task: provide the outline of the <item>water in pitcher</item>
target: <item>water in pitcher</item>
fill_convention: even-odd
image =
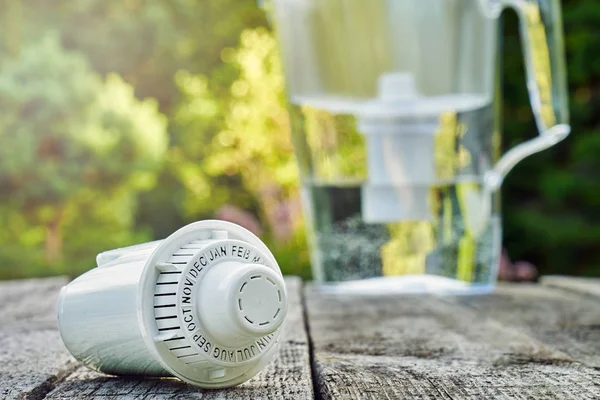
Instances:
[[[495,283],[496,271],[500,250],[501,224],[496,199],[492,199],[491,212],[484,212],[481,182],[484,170],[492,163],[496,149],[493,140],[493,110],[489,103],[482,100],[462,102],[455,99],[437,100],[442,103],[441,109],[454,110],[446,113],[453,122],[451,130],[442,122],[431,136],[436,183],[415,185],[411,189],[415,218],[394,214],[393,205],[385,212],[386,220],[370,220],[366,206],[366,185],[373,173],[369,168],[367,141],[356,116],[361,104],[344,107],[340,106],[343,102],[303,101],[301,105],[291,106],[296,150],[303,173],[303,202],[308,220],[314,278],[323,283],[339,283],[356,288],[381,292],[387,281],[393,291],[446,291],[485,292]],[[382,188],[382,193],[406,189],[393,182]],[[412,147],[411,152],[419,153],[419,149]],[[403,157],[400,152],[394,156]]]
[[[381,277],[394,277],[392,283],[397,290],[402,283],[398,277],[409,277],[404,284],[413,286],[413,291],[432,290],[467,290],[479,285],[483,292],[495,281],[501,234],[500,215],[491,214],[484,230],[476,235],[470,234],[460,208],[459,189],[456,184],[431,188],[432,196],[445,205],[433,221],[408,221],[384,223],[366,223],[361,216],[361,189],[359,185],[324,185],[313,182],[304,185],[305,194],[308,198],[312,223],[312,261],[316,279],[322,282],[338,282]],[[358,282],[365,287],[372,285],[368,280]],[[402,291],[410,291],[411,287],[403,287]],[[447,279],[437,279],[430,276],[436,276]]]

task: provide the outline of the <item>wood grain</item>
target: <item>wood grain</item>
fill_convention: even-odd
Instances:
[[[600,278],[583,278],[563,276],[557,276],[546,276],[541,278],[541,284],[545,286],[561,289],[581,294],[589,295],[600,298]]]
[[[600,398],[599,371],[568,363],[549,364],[530,362],[519,364],[494,365],[446,359],[442,360],[411,357],[393,357],[385,356],[317,354],[315,359],[318,393],[322,399],[415,399],[423,400],[436,399],[474,400],[489,399],[519,399],[594,400]]]
[[[61,344],[55,321],[55,305],[59,289],[65,282],[65,278],[0,282],[0,398],[63,399],[78,398],[207,399],[236,398],[247,399],[280,398],[309,399],[314,397],[325,399],[509,399],[600,399],[600,298],[597,294],[598,281],[582,281],[552,277],[542,280],[542,285],[500,285],[493,294],[486,296],[386,296],[364,297],[322,294],[312,286],[305,289],[306,313],[311,334],[312,353],[312,373],[315,378],[315,391],[312,380],[308,338],[304,323],[300,279],[287,278],[290,303],[288,318],[283,328],[281,350],[272,363],[257,377],[239,387],[216,391],[202,390],[173,379],[117,378],[93,372],[75,363]]]
[[[14,281],[0,281],[0,399],[29,398],[38,399],[44,397],[54,384],[72,371],[75,367],[74,360],[69,356],[60,339],[56,323],[56,301],[60,289],[66,282],[66,278],[55,278],[51,279]]]
[[[457,297],[453,299],[465,306],[473,309],[481,315],[498,321],[505,325],[521,331],[545,344],[548,348],[566,355],[571,359],[591,367],[600,369],[600,299],[594,298],[543,286],[531,284],[505,285],[499,286],[491,296]]]
[[[599,370],[582,363],[571,354],[532,336],[525,330],[490,315],[494,300],[490,299],[490,307],[485,309],[460,303],[459,299],[450,297],[418,296],[388,296],[366,297],[322,294],[315,287],[307,287],[305,295],[310,336],[313,344],[313,363],[315,386],[318,394],[324,399],[343,398],[477,399],[514,398],[540,399],[553,398],[600,399]],[[506,311],[517,315],[520,310],[514,307]]]
[[[308,340],[304,324],[301,296],[302,283],[300,279],[287,277],[286,282],[288,290],[288,313],[281,337],[280,350],[271,363],[255,378],[237,387],[224,390],[204,390],[184,383],[175,379],[145,379],[113,377],[91,371],[82,367],[72,374],[47,395],[46,399],[69,399],[74,398],[103,399],[119,397],[141,399],[280,399],[284,398],[297,399],[313,399],[313,393],[309,357]]]

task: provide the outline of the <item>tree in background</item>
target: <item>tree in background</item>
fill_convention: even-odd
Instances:
[[[99,235],[90,234],[101,242],[114,242],[106,233],[121,233],[119,242],[128,242],[122,233],[131,231],[135,207],[132,198],[136,192],[153,187],[155,170],[160,167],[167,148],[166,118],[158,112],[156,101],[138,101],[132,88],[117,75],[108,75],[105,80],[92,70],[81,55],[65,51],[54,35],[48,35],[36,42],[22,46],[18,54],[2,63],[0,78],[0,186],[0,219],[4,228],[1,233],[3,246],[0,251],[16,249],[23,258],[42,241],[44,250],[43,261],[50,266],[60,264],[64,256],[63,239],[64,231],[84,233],[88,241],[90,232],[103,232]],[[76,260],[66,257],[70,265]]]
[[[206,207],[214,209],[227,204],[233,204],[246,209],[254,209],[267,233],[267,238],[279,259],[290,259],[289,269],[296,263],[295,273],[305,274],[306,261],[300,264],[298,255],[306,256],[299,201],[299,177],[291,142],[288,112],[285,106],[284,81],[276,41],[271,33],[263,28],[242,31],[239,48],[223,50],[223,67],[214,73],[227,73],[233,68],[238,78],[231,84],[229,92],[225,95],[217,91],[206,76],[192,74],[186,70],[178,72],[176,80],[183,96],[173,119],[177,132],[170,158],[178,161],[171,164],[186,186],[186,209],[191,215],[206,212]],[[229,185],[222,185],[229,177]]]
[[[22,33],[26,39],[33,40],[48,29],[58,29],[64,48],[84,53],[94,70],[101,74],[117,73],[136,88],[136,95],[140,98],[151,97],[158,100],[162,113],[167,114],[178,99],[178,91],[173,78],[176,72],[183,68],[195,73],[207,74],[221,66],[221,50],[225,47],[235,47],[238,43],[240,34],[243,29],[265,25],[265,17],[254,0],[75,0],[21,0],[23,4]],[[225,89],[234,77],[222,76]]]
[[[115,72],[135,88],[137,98],[151,97],[157,99],[160,111],[171,120],[175,109],[180,102],[180,95],[175,78],[176,72],[182,69],[209,77],[212,92],[219,96],[226,95],[238,72],[232,68],[224,68],[220,53],[224,47],[237,47],[242,30],[266,24],[265,17],[255,0],[84,0],[75,2],[71,0],[23,0],[23,35],[28,40],[33,40],[48,29],[58,29],[63,47],[84,55],[94,70],[103,75]],[[196,159],[186,163],[189,167],[183,175],[170,168],[160,170],[155,188],[140,195],[137,200],[138,208],[135,230],[149,230],[157,238],[164,237],[191,220],[214,216],[209,203],[199,207],[186,202],[190,182],[200,183],[202,175],[192,164],[201,160]],[[229,176],[219,181],[219,186],[237,188],[237,177]],[[178,163],[177,149],[173,147],[168,164]],[[236,197],[243,198],[253,204],[250,194],[236,193]],[[190,213],[190,206],[197,210],[204,209],[204,213]],[[177,133],[170,129],[171,136]]]
[[[64,0],[49,2],[42,0],[7,0],[0,20],[0,76],[5,73],[2,63],[19,53],[19,49],[36,43],[50,31],[57,31],[62,49],[68,50],[69,54],[87,60],[97,79],[103,76],[118,83],[111,86],[129,87],[131,101],[151,95],[158,100],[160,110],[168,117],[172,111],[172,105],[179,101],[174,75],[180,68],[210,74],[221,65],[221,51],[223,47],[237,45],[240,33],[244,28],[265,24],[264,16],[253,0],[177,0],[166,2],[158,0],[135,0],[121,1],[87,0],[75,2]],[[21,212],[18,198],[21,187],[8,188],[0,184],[3,195],[0,201],[0,265],[32,265],[47,266],[46,256],[63,259],[64,265],[80,265],[83,259],[89,268],[95,254],[105,249],[155,237],[162,237],[185,223],[206,216],[190,215],[182,204],[190,175],[174,175],[171,169],[157,167],[159,174],[155,177],[145,173],[136,176],[132,191],[126,183],[110,192],[84,189],[70,192],[61,224],[61,235],[55,245],[46,245],[49,251],[37,251],[46,241],[46,227],[35,223],[30,214],[26,218]],[[216,91],[227,93],[237,73],[232,69],[210,77]],[[68,114],[73,118],[86,108],[79,104],[72,104]],[[52,79],[43,68],[44,60],[40,59],[37,74]],[[39,274],[38,268],[32,267],[30,272],[23,270],[11,274]],[[59,249],[64,241],[65,247],[64,258],[50,248]],[[137,186],[152,187],[156,179],[155,189],[141,193]],[[39,189],[43,190],[52,182],[39,182]],[[126,175],[129,167],[139,170],[134,162],[122,171]],[[32,258],[32,262],[22,261],[23,253]],[[44,208],[44,218],[48,218],[51,208]],[[59,273],[65,273],[59,263],[54,270]],[[3,143],[6,149],[11,149],[8,141]],[[115,76],[121,76],[131,87]],[[123,108],[123,115],[132,111]],[[238,180],[234,177],[224,184]],[[151,128],[146,134],[154,135]],[[77,272],[71,266],[70,273]],[[171,157],[169,162],[178,162]]]

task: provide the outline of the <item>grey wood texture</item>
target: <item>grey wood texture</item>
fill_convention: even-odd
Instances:
[[[75,368],[75,362],[68,354],[61,342],[57,328],[55,306],[59,290],[66,282],[65,278],[0,282],[0,399],[9,399],[22,397],[41,398],[51,389],[56,382],[63,378]]]
[[[600,333],[600,301],[559,290],[527,285],[500,286],[494,294],[487,296],[381,296],[363,297],[325,294],[310,285],[305,290],[307,314],[313,357],[313,375],[317,396],[323,399],[563,399],[600,399],[599,337]]]
[[[541,284],[547,286],[561,289],[591,296],[600,297],[600,278],[584,278],[561,276],[546,276],[541,278]]]
[[[549,348],[562,354],[570,360],[600,370],[600,298],[582,296],[570,291],[564,291],[556,288],[530,284],[512,285],[501,285],[489,296],[466,298],[454,298],[461,304],[476,310],[482,315],[495,319],[504,325],[512,327],[525,333],[543,343]]]
[[[0,282],[0,398],[63,399],[79,398],[106,399],[134,398],[151,399],[234,399],[306,399],[315,398],[326,399],[600,399],[600,296],[600,281],[559,277],[544,278],[541,285],[500,285],[493,294],[485,296],[375,296],[327,295],[310,285],[306,287],[302,299],[302,282],[296,278],[287,278],[290,302],[288,318],[284,326],[280,351],[272,363],[257,377],[239,387],[216,391],[202,390],[173,379],[144,379],[111,377],[81,367],[70,357],[60,341],[55,320],[55,304],[60,287],[67,281],[63,278]],[[309,327],[310,339],[306,332],[306,323]]]
[[[303,316],[300,279],[289,276],[286,280],[289,301],[287,318],[282,333],[279,353],[269,365],[259,375],[248,382],[235,388],[217,391],[203,390],[173,379],[142,379],[113,377],[98,373],[77,365],[70,357],[60,341],[55,320],[55,304],[60,287],[65,283],[65,279],[38,281],[8,281],[0,284],[0,321],[5,322],[8,317],[9,324],[3,324],[0,340],[0,398],[65,399],[79,398],[106,399],[128,398],[137,399],[276,399],[284,398],[313,399],[313,393],[309,357],[308,341]]]

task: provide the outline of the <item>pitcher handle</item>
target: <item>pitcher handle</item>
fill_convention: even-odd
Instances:
[[[564,139],[571,131],[568,119],[568,102],[565,72],[562,20],[559,0],[487,0],[488,10],[496,13],[496,18],[504,7],[508,7],[515,10],[520,20],[520,34],[524,52],[527,85],[531,104],[539,132],[539,136],[514,147],[502,156],[490,171],[484,176],[484,187],[491,192],[498,190],[504,178],[515,165],[526,157],[550,147]]]

